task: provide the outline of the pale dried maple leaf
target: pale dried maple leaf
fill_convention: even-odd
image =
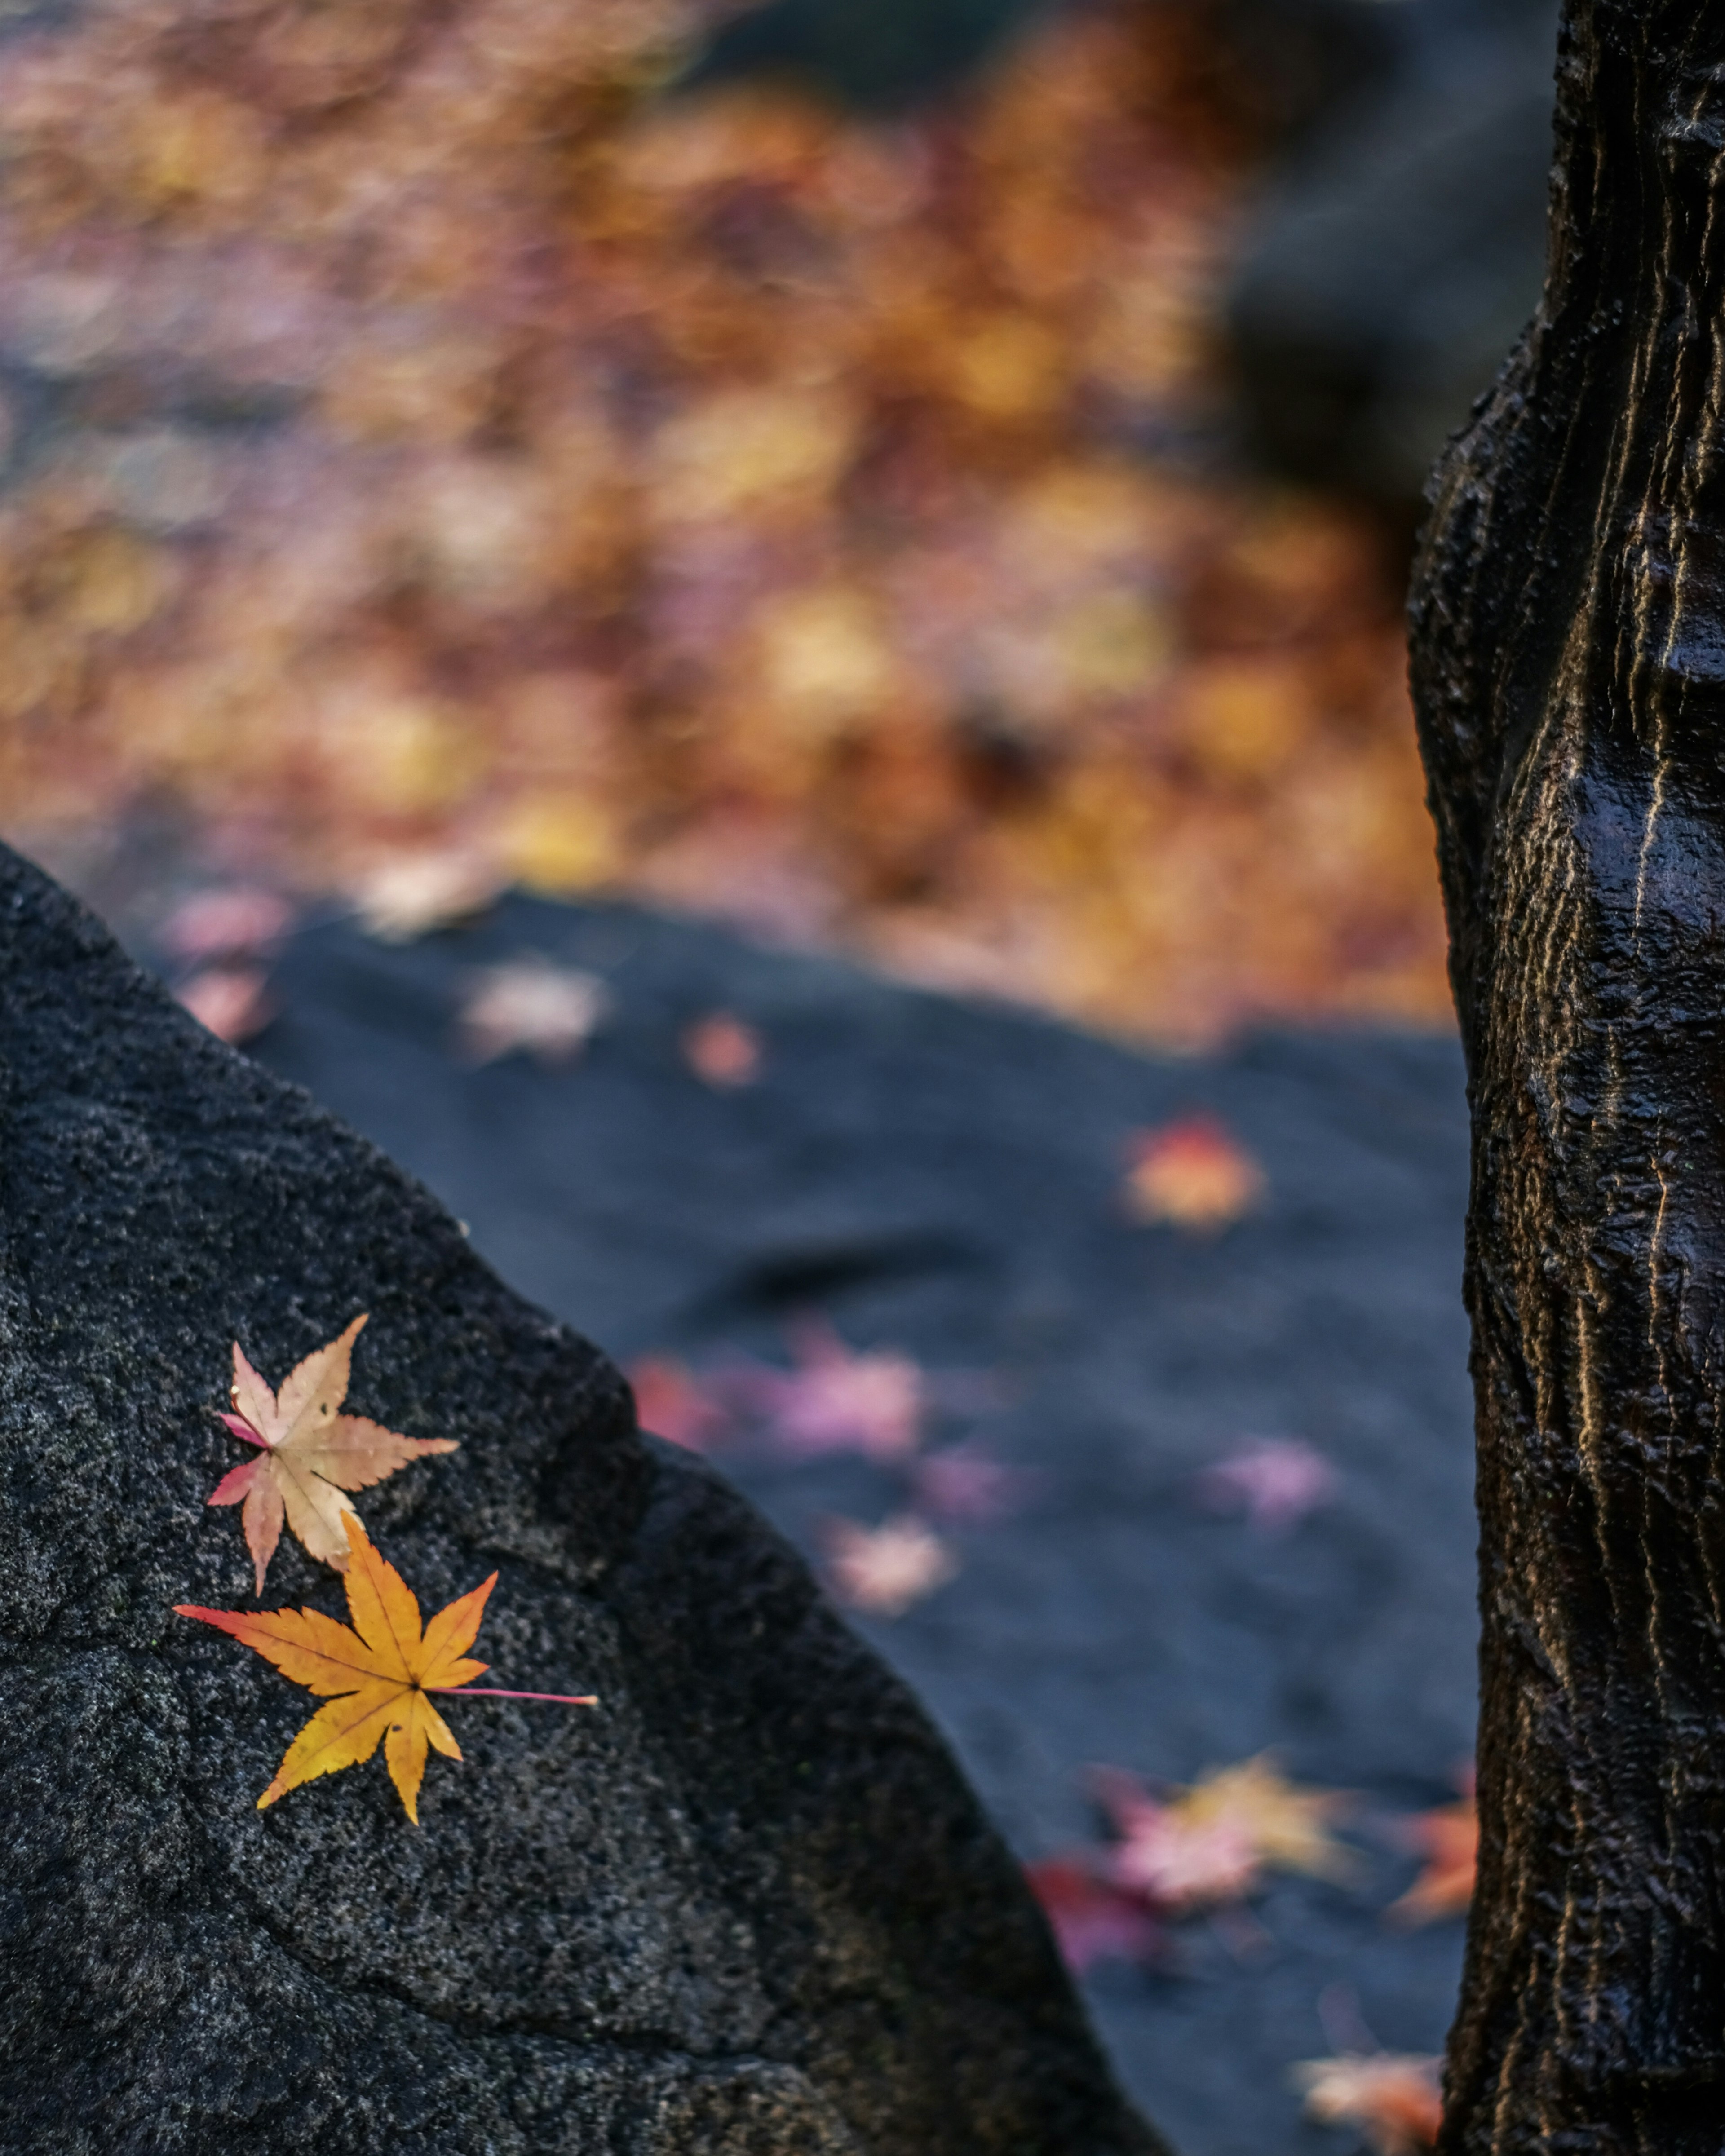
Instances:
[[[226,1474],[207,1502],[211,1507],[244,1503],[243,1522],[260,1597],[285,1519],[309,1554],[341,1570],[349,1560],[346,1522],[355,1512],[345,1492],[371,1487],[418,1457],[458,1450],[456,1440],[412,1439],[340,1410],[349,1387],[352,1343],[367,1319],[362,1313],[338,1337],[300,1361],[275,1394],[234,1342],[232,1411],[221,1415],[232,1434],[259,1449],[259,1455]]]
[[[1194,1481],[1199,1497],[1214,1510],[1243,1510],[1250,1526],[1272,1534],[1282,1532],[1334,1496],[1338,1479],[1332,1464],[1308,1443],[1294,1439],[1266,1439],[1253,1441],[1237,1453],[1201,1471]]]
[[[1154,1907],[1175,1916],[1243,1900],[1260,1884],[1262,1866],[1250,1835],[1239,1822],[1224,1819],[1194,1820],[1178,1809],[1143,1796],[1115,1810],[1121,1840],[1104,1854],[1106,1874],[1117,1886],[1139,1896]]]
[[[176,998],[206,1029],[229,1045],[239,1045],[260,1034],[275,1014],[263,968],[218,963],[201,968],[175,988]]]
[[[174,907],[163,922],[158,936],[162,947],[182,963],[194,963],[216,957],[264,951],[278,942],[292,923],[293,908],[279,893],[261,887],[218,886],[193,894]]]
[[[759,1367],[731,1373],[726,1384],[742,1406],[761,1417],[772,1440],[784,1454],[801,1460],[851,1451],[882,1464],[901,1460],[916,1450],[927,1399],[925,1375],[914,1358],[888,1350],[854,1351],[825,1323],[808,1322],[794,1329],[792,1338],[798,1366],[789,1373]]]
[[[1275,1868],[1334,1879],[1346,1876],[1351,1868],[1348,1853],[1329,1833],[1330,1824],[1353,1807],[1346,1793],[1301,1789],[1282,1779],[1266,1754],[1232,1767],[1214,1771],[1168,1801],[1155,1799],[1134,1778],[1114,1769],[1096,1769],[1091,1784],[1120,1840],[1105,1856],[1108,1876],[1173,1913],[1241,1900],[1258,1886],[1265,1870]]]
[[[461,1025],[469,1050],[477,1061],[489,1061],[516,1049],[526,1050],[547,1063],[569,1060],[583,1050],[610,1007],[610,992],[598,977],[578,969],[562,968],[537,957],[511,962],[483,972],[461,1011]]]
[[[379,862],[363,876],[354,894],[362,926],[369,934],[385,942],[408,942],[440,928],[469,920],[489,906],[497,896],[501,882],[495,868],[485,857],[470,851],[447,849],[401,855]]]
[[[898,1515],[874,1529],[840,1517],[829,1522],[825,1533],[829,1572],[836,1594],[849,1607],[875,1615],[895,1619],[953,1578],[959,1568],[956,1553],[925,1523],[912,1515]]]
[[[1205,1113],[1190,1116],[1137,1136],[1132,1142],[1127,1183],[1127,1204],[1137,1218],[1149,1223],[1165,1223],[1200,1232],[1216,1232],[1260,1204],[1267,1188],[1263,1170],[1215,1116]]]
[[[1291,2071],[1296,2084],[1304,2091],[1307,2114],[1322,2123],[1357,2126],[1378,2156],[1415,2156],[1434,2147],[1441,2122],[1440,2058],[1380,2052],[1373,2054],[1351,2054],[1298,2064]]]
[[[459,1761],[460,1748],[429,1697],[434,1693],[539,1700],[568,1705],[595,1706],[596,1698],[471,1688],[471,1681],[489,1666],[466,1659],[497,1573],[422,1625],[418,1602],[398,1573],[375,1549],[351,1511],[343,1520],[347,1553],[345,1584],[352,1628],[312,1609],[244,1613],[176,1604],[176,1613],[223,1630],[265,1656],[293,1681],[331,1701],[298,1733],[257,1805],[261,1810],[304,1782],[370,1759],[382,1743],[388,1770],[410,1820],[418,1824],[416,1804],[429,1747]]]

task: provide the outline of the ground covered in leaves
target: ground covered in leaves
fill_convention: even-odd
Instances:
[[[892,122],[854,122],[783,91],[664,95],[701,29],[696,0],[101,1],[9,13],[0,49],[0,829],[82,884],[118,818],[166,805],[215,857],[320,891],[521,881],[562,893],[619,888],[857,952],[927,982],[999,990],[1162,1040],[1214,1041],[1240,1019],[1338,1011],[1434,1019],[1448,1009],[1432,851],[1404,691],[1398,564],[1370,522],[1247,476],[1231,459],[1217,299],[1251,187],[1255,141],[1216,87],[1212,15],[1202,4],[1070,8],[947,105]]]
[[[835,1594],[933,1709],[1021,1856],[1100,1900],[1064,1908],[1091,2005],[1129,2087],[1185,2156],[1343,2152],[1358,2145],[1358,2086],[1379,2076],[1378,2147],[1422,2147],[1422,2084],[1378,2068],[1304,2075],[1304,2095],[1349,2126],[1306,2118],[1298,2065],[1350,2051],[1430,2056],[1442,2046],[1460,1962],[1455,1825],[1409,1822],[1455,1803],[1474,1717],[1471,1458],[1459,1275],[1466,1140],[1459,1055],[1450,1037],[1390,1033],[1263,1034],[1219,1059],[1153,1060],[1035,1018],[935,998],[623,907],[572,908],[515,898],[468,927],[392,947],[336,919],[295,934],[269,980],[275,1014],[253,1045],[432,1183],[508,1279],[635,1367],[647,1421],[711,1455],[824,1570]],[[1253,1845],[1204,1777],[1264,1754]],[[526,971],[512,1031],[475,1032],[473,1005]],[[1353,1791],[1352,1804],[1261,1805],[1271,1769],[1303,1789]]]

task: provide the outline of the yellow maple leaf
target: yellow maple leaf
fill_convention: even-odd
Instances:
[[[343,1521],[351,1558],[344,1579],[352,1627],[311,1609],[247,1613],[175,1604],[176,1613],[224,1630],[264,1656],[293,1681],[330,1700],[297,1734],[257,1805],[261,1810],[304,1782],[370,1759],[382,1743],[388,1771],[410,1820],[418,1825],[417,1800],[429,1747],[459,1761],[460,1748],[430,1699],[433,1693],[539,1699],[573,1705],[596,1705],[594,1697],[469,1689],[489,1666],[466,1658],[497,1575],[449,1605],[423,1627],[418,1602],[397,1571],[372,1548],[357,1517],[350,1512]]]
[[[1345,1792],[1303,1789],[1283,1779],[1267,1753],[1204,1776],[1169,1807],[1188,1826],[1228,1826],[1237,1830],[1249,1842],[1261,1864],[1329,1879],[1346,1878],[1353,1866],[1349,1853],[1329,1832],[1330,1825],[1353,1808],[1353,1799]]]
[[[352,1342],[367,1319],[362,1313],[335,1340],[302,1360],[275,1394],[234,1343],[232,1413],[221,1415],[233,1434],[259,1449],[259,1456],[229,1471],[206,1502],[213,1507],[244,1502],[243,1522],[260,1596],[285,1518],[309,1554],[343,1571],[350,1560],[343,1522],[357,1517],[345,1492],[370,1487],[418,1456],[459,1450],[454,1440],[413,1440],[362,1418],[340,1413],[349,1384]]]

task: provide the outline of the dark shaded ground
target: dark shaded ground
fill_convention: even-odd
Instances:
[[[1466,1140],[1459,1052],[1450,1040],[1382,1034],[1264,1038],[1218,1061],[1158,1062],[1019,1013],[958,1004],[883,984],[839,963],[757,951],[720,932],[619,908],[575,909],[513,899],[479,927],[390,950],[339,924],[300,935],[277,971],[282,1013],[255,1050],[377,1141],[470,1222],[474,1243],[514,1285],[626,1360],[659,1349],[701,1360],[731,1348],[782,1358],[784,1319],[817,1307],[855,1345],[905,1348],[932,1368],[996,1373],[1003,1404],[953,1421],[1047,1480],[1019,1517],[964,1532],[963,1576],[900,1621],[861,1627],[922,1692],[1023,1856],[1095,1835],[1081,1770],[1100,1760],[1179,1780],[1273,1745],[1298,1777],[1359,1789],[1380,1815],[1441,1803],[1472,1739],[1475,1636],[1466,1342],[1458,1292]],[[1329,2050],[1316,2007],[1326,1985],[1349,1984],[1375,2037],[1393,2049],[1439,2049],[1454,2002],[1461,1925],[1398,1933],[1381,1915],[1414,1866],[1366,1835],[1357,1887],[1282,1882],[1256,1907],[1268,1941],[1244,1959],[1204,1923],[1182,1930],[1183,1967],[1154,1976],[1116,1964],[1093,1977],[1089,1998],[1130,2087],[1187,2156],[1342,2149],[1348,2138],[1300,2123],[1287,2064]],[[1194,1106],[1219,1111],[1267,1166],[1268,1206],[1213,1242],[1129,1222],[1117,1196],[1127,1133]],[[470,968],[533,951],[600,972],[615,990],[615,1014],[578,1064],[550,1070],[519,1055],[475,1069],[459,1058],[454,1018]],[[1340,1497],[1277,1542],[1194,1506],[1189,1477],[1250,1433],[1304,1436],[1342,1469]],[[879,1519],[898,1499],[886,1475],[849,1461],[797,1469],[739,1465],[737,1479],[807,1549],[824,1512]],[[768,1046],[762,1082],[729,1095],[701,1086],[678,1054],[681,1028],[721,1005],[760,1029]]]

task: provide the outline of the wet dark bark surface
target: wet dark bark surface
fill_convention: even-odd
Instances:
[[[1720,1476],[1722,1378],[1725,1377],[1725,471],[1721,471],[1725,8],[1574,0],[1561,47],[1552,262],[1542,316],[1440,476],[1437,515],[1416,581],[1414,677],[1440,847],[1475,1116],[1468,1290],[1474,1326],[1482,1549],[1481,1878],[1451,2060],[1448,2150],[1717,2151],[1725,2141],[1725,1524]]]

